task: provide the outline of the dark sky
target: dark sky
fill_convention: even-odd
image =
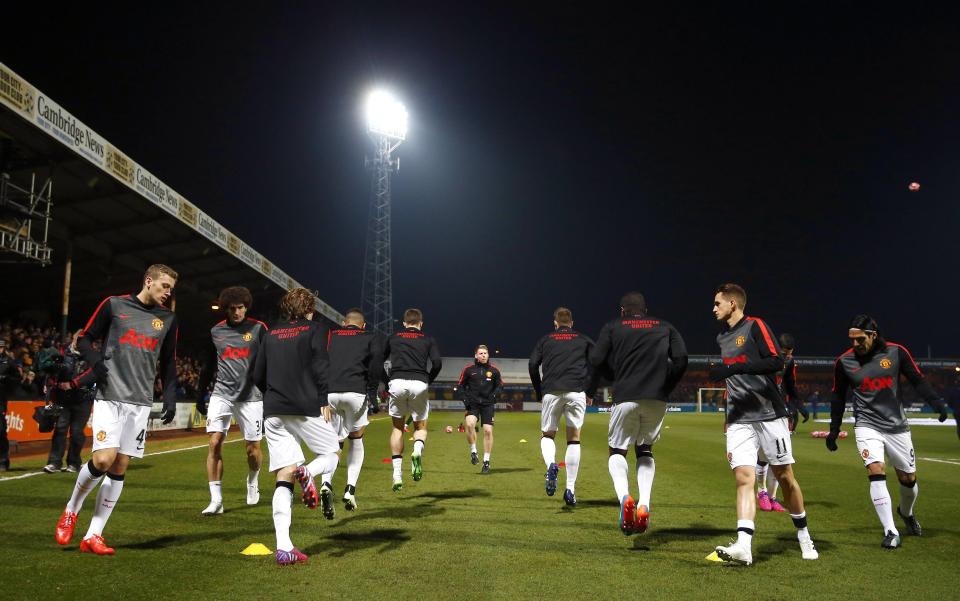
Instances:
[[[652,313],[676,324],[694,353],[715,353],[712,295],[717,283],[734,280],[748,289],[748,314],[763,316],[777,332],[794,332],[802,354],[832,355],[844,350],[846,323],[856,312],[872,313],[888,338],[908,345],[918,356],[960,356],[956,322],[960,169],[960,35],[958,15],[904,3],[891,13],[874,6],[806,6],[796,13],[772,12],[762,3],[743,3],[742,8],[599,10],[559,3],[546,8],[356,4],[344,9],[287,1],[261,11],[167,3],[144,10],[133,6],[5,8],[1,60],[339,310],[359,303],[369,182],[362,160],[370,148],[360,111],[366,92],[376,84],[389,85],[407,104],[412,121],[393,190],[393,246],[395,307],[419,306],[445,355],[466,355],[481,341],[522,357],[551,325],[552,309],[561,304],[572,308],[578,328],[593,336],[617,312],[620,294],[634,288],[646,293]],[[920,193],[907,192],[911,180],[923,184]]]

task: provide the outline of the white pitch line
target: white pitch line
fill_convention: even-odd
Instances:
[[[932,458],[920,457],[920,459],[940,463],[955,465],[960,465],[960,461],[954,460],[949,460]]]
[[[144,457],[148,457],[198,449],[209,447],[208,444],[194,446],[145,454]],[[37,472],[33,472],[17,476],[0,478],[0,482],[17,480],[47,474],[47,473],[41,470]],[[242,437],[237,439],[225,441],[224,444],[228,444],[241,441]]]

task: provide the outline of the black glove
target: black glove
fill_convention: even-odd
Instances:
[[[825,439],[825,443],[828,450],[832,452],[837,450],[838,448],[836,441],[838,437],[839,433],[831,431]]]
[[[100,388],[105,383],[108,372],[109,371],[103,360],[101,360],[94,365],[92,369],[96,376],[96,381]]]
[[[370,414],[376,414],[380,412],[380,404],[376,393],[372,394],[368,394],[367,396],[369,411]]]
[[[942,423],[945,422],[948,416],[947,405],[942,403],[940,406],[939,412],[938,421]]]
[[[802,421],[802,423],[806,423],[809,419],[809,412],[803,410],[801,414],[803,418]]]
[[[162,424],[166,425],[171,423],[176,415],[176,411],[175,406],[174,408],[164,409],[161,414],[161,418]]]
[[[208,397],[204,394],[198,399],[196,403],[196,407],[197,413],[205,416],[207,414],[208,406]]]

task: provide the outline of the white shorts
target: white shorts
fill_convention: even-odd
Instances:
[[[303,464],[305,459],[303,453],[301,442],[317,455],[339,452],[339,444],[337,436],[331,424],[325,421],[323,417],[288,416],[273,416],[265,419],[265,434],[270,460],[269,471],[273,472],[285,467]]]
[[[340,419],[338,431],[345,434],[354,433],[369,424],[367,413],[368,406],[365,393],[345,392],[343,393],[328,393],[328,401],[333,411]]]
[[[755,467],[761,450],[770,465],[785,465],[795,463],[792,453],[792,442],[786,417],[768,421],[729,424],[726,434],[727,448],[727,458],[731,469],[742,466]]]
[[[145,444],[147,436],[146,428],[151,410],[151,406],[136,405],[116,401],[100,400],[95,400],[93,409],[91,426],[93,434],[93,440],[92,451],[118,448],[120,453],[131,457],[142,458],[144,454]]]
[[[635,401],[626,401],[615,404],[612,410],[608,430],[608,444],[610,448],[626,450],[635,445],[652,445],[659,440],[664,418],[666,411],[666,402],[650,399],[644,399]]]
[[[234,416],[246,441],[261,441],[263,431],[263,403],[258,401],[252,401],[234,402],[219,396],[211,396],[208,405],[206,427],[206,433],[220,432],[225,434],[229,431],[231,420]]]
[[[407,415],[411,415],[414,421],[423,421],[428,419],[429,411],[428,384],[417,380],[392,379],[389,383],[388,391],[390,396],[389,407],[389,415],[394,418],[402,418]]]
[[[586,397],[585,392],[557,392],[543,394],[541,416],[541,432],[557,432],[562,414],[568,428],[582,429],[586,407]]]
[[[866,427],[855,427],[854,432],[858,449],[865,466],[878,462],[884,462],[884,452],[889,459],[889,464],[898,470],[908,473],[914,473],[916,469],[916,461],[911,432],[891,433],[886,433]]]

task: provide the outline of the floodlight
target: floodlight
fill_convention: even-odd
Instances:
[[[407,131],[408,121],[408,114],[403,104],[398,101],[388,92],[381,90],[371,92],[367,100],[366,111],[367,123],[369,132],[404,141]]]

